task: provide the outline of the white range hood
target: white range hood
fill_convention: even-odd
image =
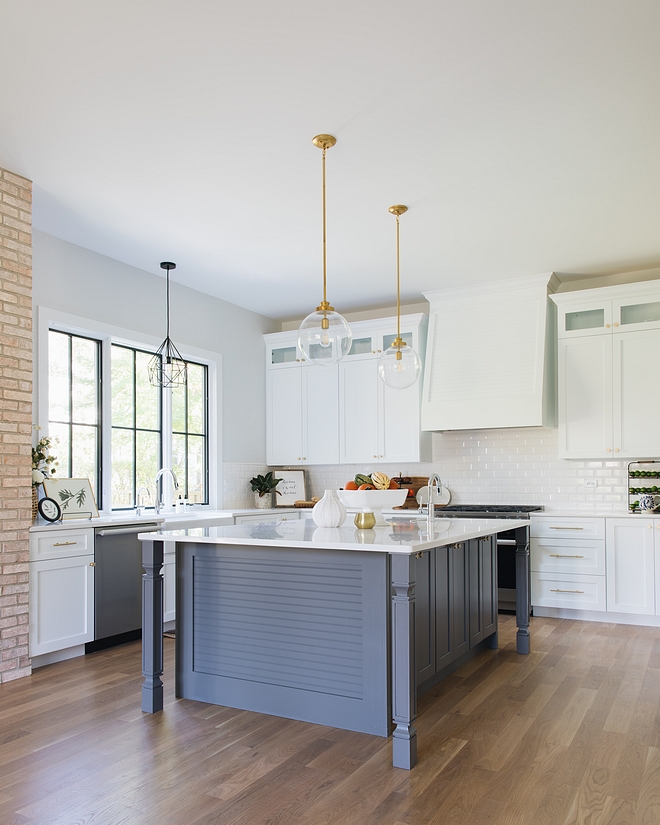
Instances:
[[[560,283],[553,273],[472,286],[439,290],[423,293],[430,304],[430,319],[424,377],[421,419],[423,430],[449,430],[545,426],[556,427],[556,354],[555,309],[548,296]]]

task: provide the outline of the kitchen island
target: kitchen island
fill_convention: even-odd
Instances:
[[[403,518],[370,530],[357,530],[352,524],[337,528],[319,528],[310,520],[259,523],[140,534],[143,545],[143,711],[162,711],[162,566],[164,541],[176,542],[177,575],[176,696],[384,736],[393,735],[393,766],[409,769],[416,763],[416,697],[483,647],[497,647],[497,590],[495,533],[527,526],[524,520],[436,519],[430,534],[425,520]]]

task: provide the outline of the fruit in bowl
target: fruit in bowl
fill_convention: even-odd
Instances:
[[[382,509],[390,509],[402,506],[408,494],[407,488],[393,490],[389,489],[377,489],[338,490],[338,496],[348,511],[374,512],[377,524],[384,524],[385,520],[382,513]]]

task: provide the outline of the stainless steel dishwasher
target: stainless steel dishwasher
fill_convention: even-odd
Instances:
[[[87,653],[113,644],[141,637],[142,613],[142,544],[137,538],[138,533],[156,530],[158,526],[155,522],[137,525],[99,528],[95,529],[95,545],[94,549],[95,563],[94,589],[95,603],[95,642],[86,646]]]

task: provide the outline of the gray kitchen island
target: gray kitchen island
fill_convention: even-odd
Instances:
[[[370,530],[357,530],[352,524],[337,528],[318,528],[310,518],[297,521],[274,521],[143,534],[143,669],[142,710],[152,713],[163,709],[163,587],[162,570],[164,541],[176,542],[176,696],[393,738],[393,766],[410,770],[415,765],[417,749],[415,721],[417,697],[483,647],[497,647],[497,617],[496,532],[527,526],[526,520],[436,519],[430,535],[426,520],[398,519]]]

